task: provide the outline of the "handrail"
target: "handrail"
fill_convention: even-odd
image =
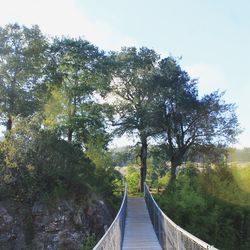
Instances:
[[[177,225],[171,219],[167,217],[157,204],[151,194],[148,187],[145,182],[144,194],[147,206],[153,226],[156,234],[161,245],[164,250],[168,250],[172,249],[183,250],[189,249],[196,250],[205,250],[203,249],[212,250],[219,250],[214,247],[201,240]]]
[[[126,213],[127,199],[127,183],[126,185],[125,183],[123,200],[120,208],[119,211],[114,220],[106,232],[93,249],[94,250],[120,250],[122,247],[123,238],[124,234],[125,222]]]

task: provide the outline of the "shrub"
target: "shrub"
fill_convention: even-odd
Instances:
[[[128,193],[130,194],[134,194],[138,192],[139,190],[140,174],[139,169],[136,168],[132,166],[128,166],[128,169],[126,178],[128,186]]]
[[[89,234],[86,239],[85,242],[85,243],[81,250],[92,250],[97,243],[98,241],[95,234],[93,233],[94,234]]]
[[[161,195],[156,196],[157,201],[165,213],[179,225],[188,231],[205,241],[221,249],[230,250],[236,249],[245,250],[250,248],[250,194],[242,190],[237,183],[235,177],[237,170],[229,167],[225,166],[218,166],[213,169],[209,168],[200,173],[198,171],[194,176],[193,171],[185,171],[178,176],[174,184],[174,188],[170,191],[167,190]],[[241,174],[242,169],[238,170]]]
[[[15,199],[23,201],[31,202],[42,197],[46,199],[53,198],[60,198],[73,195],[79,198],[88,192],[95,190],[107,197],[111,197],[113,193],[113,188],[112,181],[116,178],[112,169],[101,167],[100,159],[97,168],[90,158],[85,155],[79,146],[75,146],[60,138],[53,132],[41,129],[39,125],[31,119],[19,122],[16,126],[1,144],[0,161],[0,190],[9,190],[11,196]]]

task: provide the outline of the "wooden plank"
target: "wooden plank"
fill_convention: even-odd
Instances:
[[[157,238],[152,225],[148,212],[144,198],[128,198],[127,211],[127,216],[125,224],[125,231],[122,250],[160,250],[162,249]]]

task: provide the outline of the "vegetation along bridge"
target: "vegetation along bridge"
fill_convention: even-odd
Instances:
[[[205,249],[210,250],[215,250],[217,249],[189,233],[177,225],[165,215],[154,200],[148,189],[147,185],[145,185],[144,198],[127,198],[127,187],[125,190],[121,207],[115,219],[105,234],[93,249],[94,250],[159,250],[163,249],[170,250],[201,250]]]

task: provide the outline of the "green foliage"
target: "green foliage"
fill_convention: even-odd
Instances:
[[[55,181],[54,187],[51,188],[51,190],[47,190],[45,189],[43,193],[41,195],[41,200],[46,203],[48,204],[52,201],[55,201],[64,199],[73,195],[72,194],[71,186],[66,185],[62,180],[59,179]]]
[[[209,195],[223,201],[241,206],[250,206],[250,192],[248,192],[248,188],[249,184],[247,184],[249,181],[248,176],[243,175],[248,172],[243,168],[237,168],[239,169],[234,168],[230,168],[226,165],[221,165],[223,166],[218,166],[214,169],[207,169],[207,171],[203,173],[200,183]]]
[[[114,166],[119,166],[121,167],[129,165],[130,163],[133,164],[134,162],[134,157],[135,159],[133,147],[127,146],[125,147],[124,147],[116,149],[112,149],[110,150],[112,157],[112,161],[113,159]]]
[[[157,135],[161,134],[165,145],[168,156],[171,162],[171,180],[174,181],[175,177],[176,168],[181,165],[187,156],[189,149],[196,148],[195,153],[199,150],[207,151],[213,149],[217,149],[214,145],[222,147],[235,141],[236,136],[240,133],[239,124],[235,112],[235,104],[226,104],[222,98],[223,94],[217,91],[199,98],[198,94],[197,81],[190,78],[187,72],[183,71],[178,63],[174,58],[169,57],[161,60],[158,64],[158,69],[154,77],[155,87],[157,94],[154,100],[154,126],[159,129]]]
[[[151,158],[153,171],[153,174],[158,177],[161,177],[165,175],[167,171],[167,168],[166,161],[169,160],[167,153],[167,150],[166,145],[154,145],[150,147],[149,148],[149,158]]]
[[[233,165],[231,168],[234,179],[239,187],[243,192],[250,193],[250,187],[249,183],[250,177],[250,164],[241,166],[241,164],[236,164],[238,165]]]
[[[112,160],[111,153],[105,149],[106,147],[106,139],[105,141],[101,135],[99,138],[98,134],[95,134],[96,138],[92,137],[86,144],[85,156],[95,165],[95,177],[91,183],[95,191],[99,193],[108,200],[111,204],[115,203],[115,207],[119,203],[121,195],[121,193],[117,194],[115,190],[123,190],[123,182],[121,174],[115,170],[113,164]]]
[[[170,176],[171,175],[167,174],[166,175],[159,178],[158,177],[157,185],[158,187],[162,187],[162,188],[166,187],[168,182],[169,182]]]
[[[89,234],[85,241],[85,243],[81,250],[92,250],[97,243],[98,241],[95,234]]]
[[[94,96],[98,94],[104,95],[109,88],[110,76],[107,69],[103,64],[108,61],[103,52],[96,47],[85,40],[79,39],[64,38],[60,39],[56,38],[50,46],[51,60],[48,69],[48,85],[51,90],[50,98],[44,108],[45,118],[45,124],[51,128],[58,127],[61,134],[68,137],[68,141],[82,144],[86,142],[94,130],[96,133],[101,131],[104,132],[104,120],[107,116],[103,114],[107,111],[105,105],[100,105],[96,103]]]
[[[10,130],[12,126],[12,118],[18,115],[24,117],[34,113],[34,111],[38,110],[39,104],[38,100],[39,95],[38,91],[43,83],[43,70],[47,60],[47,51],[48,45],[45,38],[37,26],[33,26],[30,28],[16,24],[10,24],[2,28],[0,27],[0,87],[0,102],[1,122]]]
[[[129,48],[123,48],[121,52],[117,53],[115,57],[116,66],[115,71],[115,78],[117,79],[112,86],[112,94],[116,96],[115,109],[118,119],[116,133],[119,135],[126,133],[130,135],[137,135],[141,144],[141,151],[139,155],[141,162],[141,173],[140,188],[143,192],[143,184],[146,180],[147,170],[147,145],[148,137],[153,135],[155,133],[154,128],[151,123],[152,119],[152,103],[154,95],[155,95],[153,83],[151,80],[152,76],[155,71],[155,65],[159,57],[154,50],[143,47],[137,50],[134,46]]]
[[[128,166],[127,168],[127,172],[126,179],[128,186],[128,192],[129,194],[133,194],[138,193],[139,189],[140,175],[139,169],[133,166]]]
[[[67,115],[71,112],[72,107],[68,102],[67,98],[61,93],[60,89],[56,88],[53,88],[50,92],[50,98],[44,106],[45,117],[44,121],[44,125],[49,128],[54,129],[58,128],[59,127],[63,127],[65,122],[66,122]]]
[[[20,120],[16,126],[6,139],[1,144],[1,154],[0,171],[1,175],[0,177],[1,189],[8,189],[12,197],[19,200],[29,201],[33,201],[42,197],[45,199],[50,197],[54,199],[64,197],[72,194],[78,197],[87,193],[94,187],[98,187],[97,191],[108,194],[112,198],[113,187],[111,183],[115,176],[111,171],[105,171],[105,167],[101,167],[101,162],[99,161],[100,166],[96,167],[94,163],[84,154],[79,147],[70,144],[64,140],[58,138],[56,134],[43,130],[39,126],[39,118],[37,122],[37,116],[29,119]],[[107,162],[102,163],[107,165]]]
[[[156,196],[157,201],[166,214],[176,223],[196,236],[220,249],[231,250],[235,249],[244,250],[249,249],[249,244],[250,232],[249,228],[250,220],[250,194],[239,187],[237,183],[240,179],[235,178],[236,172],[242,177],[243,172],[248,171],[241,168],[237,168],[231,169],[226,166],[219,166],[213,169],[209,168],[200,173],[191,169],[178,175],[175,183],[173,189],[167,190],[161,195]],[[250,179],[245,179],[240,181],[248,184]]]

